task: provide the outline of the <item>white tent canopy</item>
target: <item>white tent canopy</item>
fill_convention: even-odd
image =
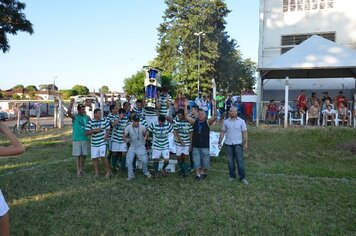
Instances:
[[[288,102],[289,86],[289,78],[294,79],[319,78],[356,78],[356,51],[350,48],[344,47],[322,37],[314,35],[282,55],[269,65],[259,68],[260,78],[258,78],[258,86],[259,101],[261,101],[263,80],[268,79],[285,79],[285,101]],[[260,107],[257,110],[257,117],[260,118]],[[287,127],[287,116],[285,116],[284,126]],[[287,105],[285,111],[287,114]]]
[[[335,43],[317,35],[313,35],[313,36],[282,55],[273,62],[265,67],[259,68],[261,79],[265,79],[269,78],[273,79],[284,78],[287,76],[290,78],[335,78],[356,77],[356,51],[352,49]]]

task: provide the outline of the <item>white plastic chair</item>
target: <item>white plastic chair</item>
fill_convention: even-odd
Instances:
[[[335,115],[334,122],[335,126],[338,126],[339,122],[338,121],[338,112],[339,111],[335,110]],[[322,111],[323,119],[322,126],[325,126],[326,125],[325,122],[325,111]],[[332,122],[331,118],[330,120],[329,118],[326,122],[329,123],[327,122]]]
[[[306,115],[306,125],[308,125],[309,119],[309,110],[307,110]],[[317,126],[320,126],[320,111],[317,118]]]
[[[342,122],[342,118],[340,118],[338,112],[335,118],[335,122],[337,126]],[[351,125],[352,117],[352,113],[349,109],[347,112],[348,112],[348,117],[349,117],[347,122],[350,127]],[[355,126],[355,122],[354,123],[354,128]],[[354,119],[355,120],[355,116]]]
[[[292,125],[293,121],[294,122],[300,123],[300,125],[304,125],[304,114],[302,114],[300,118],[296,118],[295,115],[293,115],[293,113],[295,114],[296,112],[289,112],[289,125]]]

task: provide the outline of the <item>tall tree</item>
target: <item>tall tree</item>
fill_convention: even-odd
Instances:
[[[100,89],[101,92],[104,93],[109,93],[110,91],[108,86],[107,85],[103,85]]]
[[[32,24],[28,19],[27,21],[25,14],[21,11],[25,9],[26,5],[25,3],[15,0],[0,0],[0,49],[3,53],[7,52],[10,48],[8,40],[7,35],[8,34],[16,35],[18,31],[27,32],[31,34],[34,32]]]
[[[87,95],[89,94],[89,90],[86,86],[82,85],[77,85],[73,86],[71,90],[73,91],[73,95]]]
[[[227,70],[236,78],[241,76],[235,75],[242,60],[234,40],[230,40],[225,30],[226,23],[225,19],[230,11],[223,0],[165,0],[167,8],[163,17],[164,22],[159,26],[159,37],[160,41],[157,48],[158,56],[156,60],[159,66],[165,71],[173,75],[174,80],[183,87],[186,93],[197,95],[198,81],[200,89],[203,93],[210,93],[211,89],[211,79],[215,78],[218,85],[222,87],[225,83],[226,77],[222,70]],[[223,61],[228,62],[224,67]]]

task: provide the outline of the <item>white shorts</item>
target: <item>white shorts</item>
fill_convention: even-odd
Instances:
[[[176,146],[176,156],[180,156],[182,154],[189,155],[189,145],[185,145],[187,146]]]
[[[128,144],[124,143],[111,142],[111,151],[114,152],[127,152],[127,145]]]
[[[149,126],[153,123],[159,122],[158,121],[158,116],[145,116],[145,121],[146,119],[147,126]]]
[[[8,212],[9,208],[6,202],[5,201],[4,197],[0,189],[0,218],[6,214]]]
[[[170,154],[168,149],[166,150],[157,150],[153,149],[152,155],[152,159],[158,159],[162,156],[165,159],[169,159]]]
[[[93,147],[92,145],[91,150],[91,158],[94,159],[105,157],[106,157],[106,144],[103,145],[98,147]]]

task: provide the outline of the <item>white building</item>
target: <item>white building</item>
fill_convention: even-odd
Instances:
[[[260,0],[260,35],[259,46],[258,67],[262,68],[273,62],[281,55],[315,34],[319,35],[336,43],[356,50],[356,16],[355,12],[356,6],[356,0]],[[291,97],[296,96],[300,89],[314,90],[328,90],[330,95],[335,95],[338,90],[349,90],[349,95],[353,94],[355,87],[354,78],[345,78],[340,81],[333,83],[328,80],[321,79],[310,81],[313,85],[308,85],[304,80],[295,80],[290,82]],[[264,91],[263,100],[269,100],[273,94],[272,90],[279,90],[283,89],[283,82],[274,79],[263,82]],[[323,84],[323,86],[316,85],[316,83]],[[342,88],[337,86],[343,84]],[[279,94],[281,92],[274,91]],[[317,93],[321,95],[320,91]]]

